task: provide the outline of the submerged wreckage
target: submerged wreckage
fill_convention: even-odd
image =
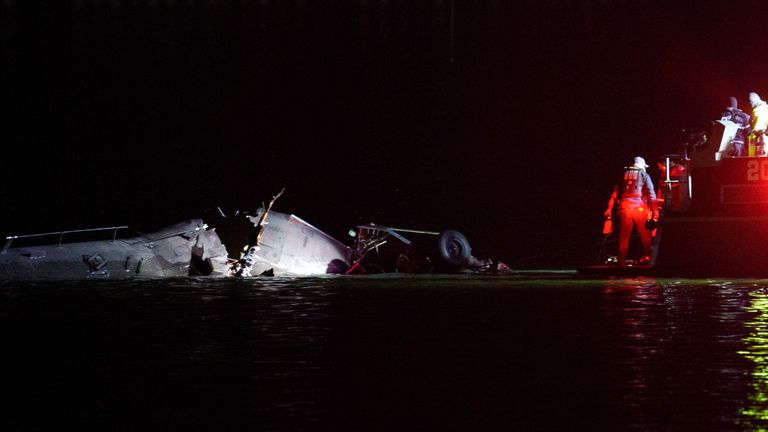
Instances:
[[[508,271],[508,267],[499,261],[474,259],[467,239],[455,230],[436,232],[394,228],[375,225],[361,225],[349,233],[356,238],[351,248],[296,216],[270,210],[279,193],[270,203],[251,214],[239,212],[228,218],[218,208],[205,218],[185,221],[150,234],[140,234],[125,226],[8,236],[0,254],[0,279],[9,280],[119,278],[158,278],[194,275],[225,277],[229,276],[351,274],[394,272],[418,273],[471,271],[496,273]]]

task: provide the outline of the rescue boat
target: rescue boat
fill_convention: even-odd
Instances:
[[[579,268],[581,274],[626,276],[645,275],[668,277],[744,277],[753,278],[768,277],[768,158],[750,148],[749,156],[729,157],[731,143],[737,126],[726,119],[713,122],[710,133],[700,133],[691,141],[685,143],[680,153],[664,156],[659,160],[661,174],[658,185],[661,214],[653,241],[653,252],[649,266],[634,265],[630,260],[626,267],[617,267],[611,245],[618,233],[607,234],[599,255],[598,264]]]

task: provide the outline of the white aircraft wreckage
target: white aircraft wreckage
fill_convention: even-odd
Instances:
[[[0,280],[51,280],[105,278],[109,279],[182,277],[187,276],[240,277],[286,275],[358,274],[392,272],[415,273],[446,272],[474,272],[501,273],[511,271],[505,264],[492,260],[479,260],[472,256],[468,240],[456,230],[437,232],[386,227],[372,224],[359,226],[349,232],[356,240],[351,248],[296,216],[270,210],[281,191],[270,203],[251,214],[239,212],[227,217],[219,208],[204,219],[195,219],[179,223],[150,234],[142,234],[123,226],[8,236],[0,254]]]

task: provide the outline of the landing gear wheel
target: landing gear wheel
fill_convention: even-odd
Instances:
[[[326,271],[327,274],[345,274],[350,268],[350,266],[346,264],[343,260],[339,259],[334,259],[328,263]]]
[[[471,255],[471,248],[468,241],[464,235],[455,230],[446,230],[439,235],[437,247],[438,249],[438,256],[442,263],[451,267],[461,267],[469,262]]]

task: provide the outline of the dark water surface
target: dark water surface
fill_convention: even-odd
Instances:
[[[768,280],[585,279],[572,272],[534,272],[506,277],[463,276],[282,278],[240,280],[188,279],[131,282],[93,281],[70,283],[0,283],[0,372],[3,394],[3,430],[351,430],[651,430],[765,430],[768,426]]]

